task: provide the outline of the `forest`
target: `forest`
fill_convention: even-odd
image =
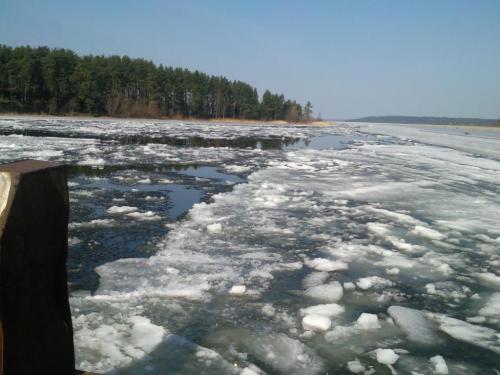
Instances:
[[[144,59],[124,56],[102,56],[94,55],[80,56],[68,49],[51,49],[47,47],[11,47],[0,44],[0,112],[39,113],[60,115],[71,114],[86,114],[102,116],[160,118],[194,118],[215,119],[224,118],[266,120],[283,120],[291,122],[312,120],[312,106],[310,101],[304,106],[279,94],[272,93],[267,89],[260,98],[257,89],[242,81],[233,81],[221,76],[208,75],[202,72],[154,64]]]

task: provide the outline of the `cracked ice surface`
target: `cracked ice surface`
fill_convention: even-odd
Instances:
[[[250,175],[248,183],[236,186],[233,191],[215,196],[212,204],[197,204],[158,246],[157,255],[147,259],[121,260],[100,267],[101,284],[96,296],[73,300],[81,320],[88,319],[89,311],[99,309],[118,326],[138,313],[169,332],[186,332],[196,342],[196,330],[205,327],[203,336],[198,343],[218,353],[209,361],[201,361],[199,356],[184,352],[188,358],[178,371],[196,368],[211,372],[225,361],[236,364],[230,371],[257,366],[259,371],[305,374],[346,369],[348,362],[358,361],[362,367],[384,373],[391,370],[432,374],[435,369],[430,357],[443,356],[451,373],[480,373],[481,369],[498,368],[499,316],[491,306],[496,303],[497,278],[500,273],[498,214],[500,207],[500,163],[492,159],[483,159],[455,149],[413,143],[392,145],[366,144],[343,150],[303,150],[288,152],[283,160],[269,160],[269,166]],[[341,305],[346,312],[334,316],[318,308],[311,324],[303,324],[303,309],[319,304],[311,288],[318,289],[322,297]],[[246,292],[240,296],[229,293],[233,285],[246,285]],[[154,368],[163,368],[155,352],[147,361]],[[156,351],[165,353],[172,344],[166,338]],[[474,353],[469,360],[455,353],[458,348]],[[115,321],[106,310],[112,307],[121,312]],[[381,354],[388,352],[398,361],[381,361]],[[360,325],[367,315],[378,324]],[[413,310],[388,309],[392,305],[408,306]],[[330,318],[333,326],[324,335],[316,330],[328,329]],[[306,289],[300,282],[310,275],[308,280]],[[342,284],[353,284],[342,292]],[[108,365],[121,365],[111,359]],[[400,272],[386,272],[396,267]],[[81,329],[77,324],[77,338]]]
[[[280,137],[305,138],[315,134],[329,133],[332,129],[311,126],[302,124],[264,126],[260,124],[255,125],[232,123],[206,123],[183,121],[108,119],[73,119],[69,118],[39,117],[34,118],[26,117],[17,117],[11,118],[5,116],[0,119],[0,131],[23,131],[29,134],[30,131],[47,131],[57,135],[69,134],[83,138],[104,136],[115,139],[124,136],[148,136],[153,139],[165,137],[180,138],[193,137],[227,139],[232,139],[244,137],[254,137],[265,138]]]
[[[94,294],[76,292],[71,296],[78,366],[90,370],[123,374],[160,373],[255,374],[319,374],[328,373],[404,374],[419,373],[482,374],[500,371],[500,316],[498,311],[500,282],[500,161],[495,151],[489,152],[497,140],[474,134],[435,138],[433,133],[374,125],[368,131],[387,136],[359,142],[346,149],[309,149],[263,152],[252,166],[247,183],[236,185],[232,191],[214,195],[209,203],[197,203],[183,220],[169,225],[169,233],[155,244],[155,254],[148,258],[121,259],[99,266],[100,286]],[[230,164],[234,167],[248,159],[231,151]],[[224,160],[226,153],[206,150],[214,160]],[[334,132],[352,134],[353,128],[342,124]],[[196,151],[172,149],[180,159]],[[137,157],[143,157],[144,149],[136,148]]]

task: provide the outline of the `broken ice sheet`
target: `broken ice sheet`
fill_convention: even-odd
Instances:
[[[177,373],[260,373],[343,373],[347,368],[388,371],[387,362],[398,372],[432,374],[443,358],[450,373],[483,373],[500,368],[495,311],[500,273],[498,214],[500,210],[500,166],[497,140],[472,133],[465,139],[456,134],[444,136],[403,127],[370,125],[369,132],[393,134],[397,137],[362,136],[356,126],[347,123],[328,130],[303,127],[241,127],[171,123],[159,126],[181,136],[193,134],[231,138],[256,132],[263,136],[278,135],[308,137],[339,134],[356,138],[356,143],[344,148],[251,149],[176,147],[164,144],[130,145],[63,138],[0,137],[1,161],[29,156],[103,166],[126,163],[199,162],[220,166],[221,171],[246,174],[248,181],[193,207],[183,219],[168,226],[169,232],[150,244],[155,253],[149,258],[121,259],[98,267],[99,287],[94,294],[75,293],[72,300],[78,363],[86,370],[113,371],[124,374],[173,371],[168,359],[182,357]],[[138,207],[132,218],[118,208],[104,218],[78,221],[72,226],[113,230],[127,220],[136,223],[155,223],[162,212],[120,194],[105,207]],[[75,132],[99,134],[110,124],[94,120],[90,121],[36,125],[63,132],[76,125]],[[110,125],[112,129],[138,134],[157,125],[153,122]],[[329,318],[331,327],[325,319],[311,319],[316,332],[305,331],[301,320],[309,314]],[[382,356],[382,364],[369,355],[378,349],[391,349],[399,358]],[[91,343],[108,336],[118,338],[100,351]],[[153,341],[144,343],[127,334],[151,331]],[[142,172],[121,177],[137,182],[156,179]],[[15,121],[3,126],[25,128],[30,121]],[[97,191],[74,186],[83,195],[98,196]],[[229,293],[234,286],[245,286],[245,293]],[[160,200],[148,193],[150,203]],[[415,137],[416,142],[401,139]]]

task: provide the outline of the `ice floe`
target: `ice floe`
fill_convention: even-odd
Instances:
[[[308,288],[305,292],[306,295],[310,297],[321,301],[328,302],[337,302],[342,298],[343,294],[343,287],[338,281],[334,281],[329,283],[315,286]]]
[[[390,349],[382,349],[380,348],[376,350],[376,358],[379,363],[387,365],[393,365],[398,360],[399,356],[399,355],[394,352],[394,350]]]
[[[419,344],[436,345],[442,342],[442,340],[436,332],[437,327],[434,327],[434,324],[426,318],[425,313],[421,311],[405,307],[397,306],[392,306],[387,309],[389,314],[398,326],[407,336],[411,340]]]
[[[380,372],[474,374],[499,369],[498,294],[500,269],[498,215],[500,208],[500,156],[497,139],[480,135],[464,137],[399,126],[342,124],[334,128],[238,126],[146,121],[54,121],[3,120],[0,128],[18,133],[29,127],[56,132],[58,137],[0,136],[0,161],[37,157],[71,163],[91,174],[96,173],[103,188],[90,188],[83,183],[72,187],[72,201],[106,196],[103,217],[76,218],[69,226],[73,236],[121,226],[160,225],[166,233],[148,243],[148,256],[120,259],[96,267],[100,285],[91,292],[75,292],[72,297],[77,362],[81,369],[128,374],[159,373],[259,374],[268,373],[307,374]],[[161,194],[146,191],[155,184],[174,189],[174,176],[126,171],[129,165],[148,164],[159,170],[166,163],[217,165],[218,170],[242,174],[249,180],[193,206],[181,221],[167,223]],[[235,147],[178,147],[157,142],[165,132],[180,137],[236,139],[255,134],[264,138],[327,135],[354,136],[357,140],[345,148],[274,149]],[[106,195],[106,182],[99,173],[107,166],[124,168],[114,176],[115,187],[130,183],[136,189],[128,194]],[[122,136],[140,135],[152,131],[150,144],[129,144],[119,142]],[[191,181],[208,186],[206,177],[185,175]],[[98,141],[107,131],[119,141]],[[358,129],[387,135],[361,136]],[[70,241],[75,255],[83,244]],[[63,138],[70,132],[89,139]]]
[[[306,314],[302,320],[302,325],[305,330],[316,331],[324,331],[328,330],[331,326],[332,322],[327,316],[318,314]]]
[[[448,374],[448,368],[446,362],[442,356],[438,355],[435,356],[430,358],[430,361],[434,367],[434,370],[436,374]]]
[[[360,329],[367,330],[377,329],[381,328],[377,315],[368,313],[362,313],[359,317],[356,322],[356,327]]]

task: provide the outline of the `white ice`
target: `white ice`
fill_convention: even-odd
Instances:
[[[363,330],[370,330],[377,329],[381,328],[377,315],[368,313],[362,313],[358,318],[356,322],[356,327]]]
[[[446,362],[442,356],[438,355],[435,356],[430,358],[430,361],[434,367],[435,374],[448,374],[448,368]]]
[[[380,361],[398,370],[412,361],[394,348],[410,348],[418,366],[408,365],[411,371],[439,370],[428,358],[444,354],[450,374],[460,367],[449,356],[447,345],[461,340],[471,350],[478,347],[475,357],[461,359],[466,370],[484,365],[472,362],[486,349],[495,357],[500,353],[498,326],[498,295],[500,269],[498,215],[500,211],[500,153],[497,139],[472,131],[468,136],[422,127],[382,125],[361,125],[361,130],[383,135],[361,139],[344,150],[326,149],[278,151],[225,148],[179,148],[158,144],[129,146],[63,138],[0,137],[0,161],[41,155],[46,159],[88,164],[166,163],[173,162],[220,164],[228,171],[249,174],[248,182],[234,187],[233,191],[213,196],[209,203],[195,205],[183,220],[169,226],[169,233],[155,244],[152,258],[121,259],[98,267],[99,288],[93,293],[73,295],[72,302],[78,363],[87,370],[110,371],[144,360],[156,370],[157,353],[166,348],[165,337],[191,329],[195,318],[210,329],[230,324],[235,330],[223,344],[207,341],[210,352],[200,351],[198,373],[207,370],[209,361],[232,364],[230,345],[239,345],[237,350],[280,373],[317,374],[327,370],[324,363],[338,365],[338,369],[355,368],[356,357],[364,367],[364,358],[376,348],[392,351],[380,352]],[[161,123],[94,120],[80,123],[50,120],[33,126],[64,132],[75,126],[75,132],[102,134],[109,128],[112,134],[170,133],[182,136],[196,135],[233,139],[239,135],[306,136],[337,133],[359,136],[358,125],[343,125],[323,130],[301,127],[215,126],[208,124]],[[313,314],[331,320],[333,325],[324,335],[303,335],[302,319]],[[120,225],[118,213],[108,218],[70,224],[70,230]],[[122,214],[129,221],[160,217],[160,212],[136,211]],[[154,345],[124,337],[135,325]],[[0,126],[21,130],[31,126],[28,120],[3,121]],[[235,286],[246,286],[240,298],[228,292]],[[255,370],[247,360],[236,371]],[[259,332],[239,340],[243,330]],[[79,189],[81,194],[92,196],[95,192]],[[92,344],[101,337],[102,350]],[[363,310],[376,317],[361,318]],[[379,325],[383,329],[360,329]],[[227,366],[220,373],[230,373]]]
[[[343,294],[343,289],[341,284],[335,281],[329,283],[315,286],[308,288],[305,292],[306,295],[317,300],[325,302],[337,302],[342,298]]]
[[[376,350],[376,358],[379,363],[387,365],[393,365],[398,360],[399,356],[399,355],[394,352],[394,350],[390,349],[382,349],[380,348]]]
[[[433,345],[439,344],[442,341],[436,332],[436,328],[434,327],[432,322],[427,319],[424,312],[406,307],[396,306],[392,306],[388,308],[388,313],[401,330],[405,333],[410,340],[420,344]]]
[[[318,314],[306,314],[302,320],[302,326],[304,330],[317,331],[325,331],[330,329],[332,322],[327,316]]]
[[[322,315],[330,318],[341,315],[345,312],[345,308],[341,305],[334,303],[329,304],[323,304],[311,306],[300,310],[301,315],[315,314],[316,315]]]

